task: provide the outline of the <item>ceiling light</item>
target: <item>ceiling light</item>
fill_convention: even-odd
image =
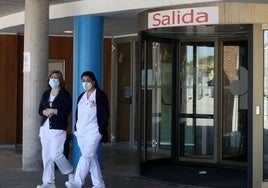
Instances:
[[[71,34],[74,32],[72,31],[67,31],[69,30],[65,31],[64,32],[64,33]]]

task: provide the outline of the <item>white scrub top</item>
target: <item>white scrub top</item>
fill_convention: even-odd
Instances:
[[[99,134],[99,129],[97,121],[97,113],[96,94],[96,88],[91,94],[89,98],[87,98],[87,92],[84,93],[80,100],[78,104],[78,119],[76,125],[77,130],[74,134],[79,137],[83,137],[85,136]]]

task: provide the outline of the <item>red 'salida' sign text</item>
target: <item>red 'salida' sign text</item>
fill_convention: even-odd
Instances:
[[[148,28],[169,27],[177,26],[196,25],[218,24],[219,22],[219,18],[218,7],[201,7],[199,8],[176,9],[154,12],[148,14]]]

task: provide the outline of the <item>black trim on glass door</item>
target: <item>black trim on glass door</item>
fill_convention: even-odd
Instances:
[[[213,119],[214,117],[214,115],[212,114],[188,114],[180,113],[179,116],[181,118],[198,118],[209,119]]]

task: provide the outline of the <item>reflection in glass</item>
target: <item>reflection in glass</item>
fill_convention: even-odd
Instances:
[[[142,111],[141,115],[142,123],[141,125],[142,129],[142,138],[144,141],[143,161],[161,158],[167,158],[171,157],[171,128],[172,122],[171,122],[172,80],[172,44],[166,43],[150,42],[146,44],[146,56],[145,61],[146,65],[142,66],[141,75],[141,96]]]
[[[191,157],[208,159],[212,159],[214,155],[214,121],[213,117],[214,111],[214,43],[192,43],[194,44],[183,43],[180,50],[180,60],[179,64],[180,68],[179,78],[180,90],[180,106],[179,110],[180,126],[180,157]]]
[[[214,134],[213,119],[189,118],[182,118],[180,123],[181,125],[181,130],[183,130],[184,140],[184,144],[182,149],[181,150],[181,155],[184,157],[191,157],[208,158],[212,158],[213,156],[213,149],[214,145],[213,144]]]
[[[167,44],[153,43],[153,56],[152,79],[153,84],[152,91],[152,117],[153,124],[152,124],[154,132],[154,137],[158,143],[154,146],[155,150],[161,148],[163,149],[168,148],[170,151],[171,141],[171,87],[172,79],[171,75],[172,69],[172,62],[171,45]]]
[[[231,42],[224,42],[223,45],[223,96],[222,100],[223,104],[222,114],[223,112],[222,133],[222,159],[225,160],[245,162],[246,160],[246,151],[247,145],[246,141],[247,129],[247,115],[248,107],[247,103],[248,99],[247,82],[247,46],[246,42],[241,41],[240,43],[235,44]],[[238,84],[241,87],[237,87]]]
[[[180,78],[181,82],[181,86],[182,90],[181,89],[182,103],[183,105],[181,109],[181,113],[194,114],[213,114],[214,110],[213,100],[214,94],[214,47],[200,46],[192,46],[189,45],[180,47],[182,52],[183,52],[184,56],[181,66]],[[188,103],[183,102],[184,100]]]

